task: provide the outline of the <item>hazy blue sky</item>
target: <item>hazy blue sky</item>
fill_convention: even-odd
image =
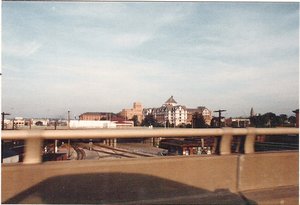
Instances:
[[[11,113],[15,116],[32,117],[66,117],[69,109],[73,117],[88,111],[105,111],[118,112],[125,108],[131,108],[133,101],[140,101],[144,107],[160,107],[172,94],[178,103],[190,107],[205,106],[212,110],[219,109],[227,109],[226,116],[248,116],[252,106],[257,113],[273,112],[293,115],[292,110],[299,108],[299,3],[257,3],[151,2],[131,2],[123,3],[117,2],[95,3],[29,2],[2,2],[2,110]]]

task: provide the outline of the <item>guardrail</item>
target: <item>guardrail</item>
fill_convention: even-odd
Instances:
[[[24,164],[32,164],[41,163],[42,159],[41,154],[41,146],[44,139],[105,139],[128,138],[153,138],[162,137],[166,138],[171,137],[201,137],[212,136],[221,137],[218,153],[221,155],[226,155],[231,154],[231,142],[233,136],[246,136],[244,147],[245,154],[254,153],[255,135],[272,135],[295,134],[299,134],[299,128],[225,128],[203,129],[179,129],[173,128],[171,129],[108,129],[86,130],[18,130],[10,131],[6,130],[2,131],[2,140],[24,140],[26,141]]]
[[[283,201],[289,204],[298,204],[298,194],[299,170],[299,153],[294,151],[254,153],[255,135],[298,135],[300,131],[296,128],[233,128],[211,129],[170,129],[112,129],[90,130],[24,130],[2,131],[2,140],[25,140],[26,144],[24,163],[34,165],[12,164],[2,164],[2,203],[58,203],[102,203],[107,204],[128,202],[128,204],[142,204],[144,199],[151,199],[156,196],[153,200],[169,200],[178,202],[176,197],[183,190],[181,186],[174,191],[174,183],[190,188],[197,189],[199,200],[203,200],[205,193],[215,193],[208,199],[213,200],[221,194],[216,190],[227,190],[233,193],[241,193],[242,199],[250,191],[254,191],[256,195],[260,193],[264,194],[266,189],[272,190],[267,192],[269,197],[266,201],[270,204],[279,204]],[[116,160],[90,160],[41,163],[42,143],[44,139],[97,139],[178,137],[209,137],[212,136],[219,137],[220,141],[218,153],[222,156],[213,155],[200,157],[179,156],[128,159]],[[245,154],[230,154],[231,148],[231,141],[233,136],[242,136],[246,137],[244,146]],[[279,187],[288,187],[292,192],[286,198],[283,192],[278,196],[272,195],[273,191]],[[111,196],[116,193],[121,196],[128,196],[129,198],[124,197],[122,202],[116,201]],[[113,185],[121,181],[126,185],[126,189]],[[157,184],[153,180],[163,180],[163,185],[154,188]],[[128,188],[138,184],[137,190],[127,192]],[[96,191],[89,192],[90,186],[90,181]],[[182,193],[186,198],[195,196]],[[152,190],[162,190],[152,195]],[[165,188],[171,182],[172,189]],[[231,201],[227,204],[242,204]],[[142,179],[143,189],[139,190]],[[76,181],[77,185],[73,186],[72,180]],[[168,192],[163,194],[159,196],[159,192]],[[259,195],[258,199],[267,197]],[[292,198],[294,202],[285,201]],[[170,198],[161,198],[162,195]],[[275,197],[276,201],[269,200]],[[136,199],[142,199],[137,203]],[[147,180],[150,176],[151,180]],[[191,198],[189,202],[195,198]]]

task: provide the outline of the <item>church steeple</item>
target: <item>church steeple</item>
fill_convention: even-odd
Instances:
[[[250,113],[250,117],[256,116],[255,115],[254,111],[253,108],[252,106]]]

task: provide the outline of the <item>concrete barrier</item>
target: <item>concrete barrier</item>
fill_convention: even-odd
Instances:
[[[206,156],[186,156],[121,159],[94,161],[72,161],[50,162],[39,164],[28,164],[2,165],[2,203],[21,195],[24,199],[28,198],[29,202],[37,197],[42,201],[41,197],[56,192],[64,191],[64,193],[68,193],[68,188],[61,185],[57,186],[55,180],[70,178],[77,183],[78,188],[85,183],[85,179],[89,179],[89,176],[97,178],[98,175],[117,176],[117,177],[109,180],[123,180],[117,178],[120,175],[127,175],[131,177],[129,184],[140,184],[141,188],[140,192],[145,189],[151,190],[155,189],[154,181],[139,181],[141,175],[152,178],[166,180],[161,183],[166,185],[171,193],[176,197],[176,192],[173,193],[172,186],[167,184],[177,183],[189,189],[205,190],[205,193],[216,193],[217,190],[226,190],[231,193],[239,193],[250,190],[258,193],[260,189],[274,188],[285,186],[298,186],[298,152],[292,151],[290,152],[263,153],[240,155]],[[39,191],[40,196],[35,196],[31,190],[39,190],[42,185],[47,193]],[[110,192],[121,191],[120,189],[114,190],[110,182],[105,185]],[[48,190],[49,179],[54,185],[54,190]],[[142,196],[147,196],[146,191]],[[123,190],[129,192],[130,196],[130,190]],[[97,183],[101,183],[100,179]]]
[[[2,140],[8,139],[26,139],[26,145],[24,164],[2,165],[2,202],[22,195],[23,198],[28,196],[40,198],[50,193],[70,193],[65,186],[54,187],[56,180],[61,180],[66,177],[71,180],[79,178],[80,184],[85,179],[96,178],[100,173],[104,180],[103,174],[110,176],[129,175],[133,181],[128,183],[140,183],[146,188],[155,189],[151,180],[143,185],[143,181],[135,182],[135,176],[140,177],[140,174],[145,178],[153,177],[162,184],[177,183],[181,187],[187,186],[191,189],[199,189],[208,191],[225,190],[238,193],[249,190],[255,190],[288,186],[298,186],[298,163],[299,157],[297,152],[254,153],[254,136],[259,134],[263,135],[298,134],[299,130],[295,128],[257,128],[241,129],[225,128],[221,129],[171,129],[121,130],[34,130],[2,131]],[[188,136],[218,136],[222,137],[219,156],[191,156],[161,157],[94,161],[69,161],[41,163],[41,144],[44,139],[86,139],[99,138],[103,139],[153,137],[185,137]],[[245,155],[230,154],[230,141],[232,136],[246,135]],[[48,186],[50,180],[53,190],[41,189]],[[33,190],[37,191],[40,196],[31,196]],[[172,187],[168,186],[172,194]],[[146,192],[141,195],[146,197]],[[113,186],[110,191],[114,192]],[[77,191],[76,186],[73,191]],[[89,193],[83,190],[83,193]],[[80,197],[80,195],[71,195]]]
[[[284,186],[298,186],[299,178],[299,153],[296,151],[291,151],[289,152],[258,153],[252,154],[241,155],[239,159],[239,172],[238,187],[239,191],[242,191],[256,189],[261,189],[277,187]]]
[[[183,157],[151,158],[124,159],[93,161],[79,161],[49,162],[41,164],[31,165],[2,165],[2,202],[51,177],[58,176],[65,176],[77,174],[94,173],[131,173],[142,174],[161,178],[188,185],[196,188],[200,188],[211,191],[218,189],[227,189],[233,192],[236,191],[237,161],[237,156],[231,155],[226,156]]]

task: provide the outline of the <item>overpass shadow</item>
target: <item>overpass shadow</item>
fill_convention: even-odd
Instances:
[[[79,174],[51,177],[28,189],[8,200],[1,203],[15,204],[19,203],[24,204],[211,204],[220,205],[224,204],[237,205],[253,205],[258,203],[248,200],[244,197],[225,189],[217,190],[212,192],[204,189],[197,188],[173,181],[153,176],[139,174],[117,173]]]

